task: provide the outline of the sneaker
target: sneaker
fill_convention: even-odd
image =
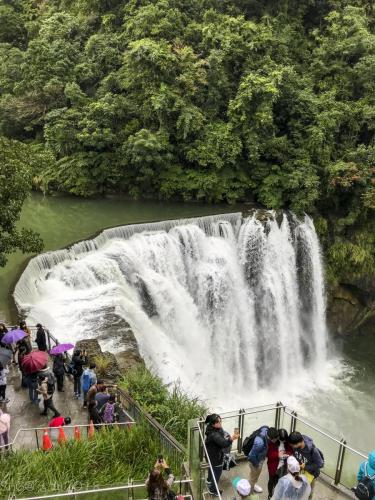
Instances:
[[[0,401],[5,404],[8,403],[9,403],[10,399],[8,398],[6,398]]]
[[[263,491],[263,490],[260,486],[256,484],[254,487],[254,492],[257,493],[262,493]]]
[[[206,479],[206,485],[209,486],[211,485],[212,481],[208,481],[208,479]]]
[[[219,494],[217,492],[213,492],[209,490],[210,491],[208,491],[211,496],[215,497],[219,497]]]

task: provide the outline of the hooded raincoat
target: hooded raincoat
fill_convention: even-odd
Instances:
[[[305,463],[305,470],[311,474],[316,478],[320,475],[320,470],[324,464],[322,457],[318,449],[314,444],[312,439],[304,434],[303,439],[305,443],[305,447],[302,449],[294,449],[294,455],[297,460],[300,464]]]
[[[292,474],[288,473],[287,475],[282,477],[278,482],[274,491],[272,498],[272,500],[308,500],[311,492],[311,487],[308,481],[305,476],[301,475],[300,477],[301,481],[297,481]]]
[[[366,468],[367,476],[374,477],[373,483],[374,489],[375,492],[375,450],[369,453],[368,460],[369,461],[361,463],[357,476],[358,481],[360,481],[365,475],[365,465],[366,463]],[[375,500],[375,496],[372,496],[373,500]]]

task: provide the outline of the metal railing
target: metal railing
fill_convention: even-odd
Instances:
[[[12,441],[7,444],[0,445],[0,450],[9,448],[10,450],[15,451],[23,447],[26,448],[37,449],[41,448],[40,444],[42,441],[45,430],[52,434],[59,431],[59,427],[53,427],[43,426],[45,427],[21,428],[18,429]],[[84,424],[66,425],[62,426],[67,439],[74,439],[74,434],[75,428],[82,429],[86,429],[88,434],[90,423]],[[128,428],[136,423],[131,419],[126,422],[115,422],[111,424],[105,423],[95,424],[94,428],[100,427],[101,428],[111,428],[116,426]],[[21,446],[25,444],[28,446]]]
[[[97,488],[77,490],[76,489],[65,492],[48,495],[28,497],[17,497],[17,500],[37,500],[50,499],[69,498],[74,499],[86,495],[88,499],[99,498],[104,494],[102,498],[114,498],[114,493],[127,493],[126,497],[122,494],[118,498],[130,500],[135,500],[135,490],[143,490],[138,493],[146,493],[147,487],[145,486],[145,482],[139,482],[135,483],[129,480],[129,484],[125,485]],[[186,488],[192,483],[191,479],[174,480],[173,486],[180,485],[180,492],[181,498],[193,500],[192,495],[186,493]],[[11,496],[10,499],[15,499],[16,497]],[[106,495],[110,493],[110,497]],[[141,498],[138,495],[137,498]]]
[[[324,453],[324,466],[322,470],[322,477],[329,482],[330,486],[336,487],[350,496],[350,488],[356,484],[356,476],[360,463],[367,459],[366,453],[348,445],[345,439],[337,437],[301,416],[281,403],[277,404],[239,410],[221,414],[223,429],[239,428],[240,436],[237,442],[233,443],[232,452],[236,452],[239,459],[245,458],[242,452],[242,444],[245,437],[250,435],[254,430],[264,425],[280,428],[285,428],[289,433],[297,431],[312,438],[315,445]],[[204,419],[189,421],[189,474],[195,479],[194,492],[200,499],[204,494],[204,478],[205,470],[210,467],[204,442]]]

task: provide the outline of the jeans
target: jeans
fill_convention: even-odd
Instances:
[[[55,375],[57,383],[57,387],[58,391],[62,391],[63,390],[64,380],[64,374]]]
[[[275,488],[278,482],[279,478],[279,474],[277,472],[275,475],[271,475],[269,476],[268,487],[268,494],[269,498],[271,498],[273,494]]]
[[[0,385],[0,398],[5,399],[6,387],[6,385]]]
[[[212,467],[214,476],[216,480],[216,484],[218,485],[223,469],[223,464],[220,465]],[[210,483],[209,490],[211,493],[218,493],[216,490],[215,484],[212,476],[211,469],[210,468],[208,472],[207,483],[208,481]]]
[[[81,385],[80,376],[76,377],[74,377],[74,393],[79,395],[80,397],[81,393]]]
[[[38,400],[37,385],[37,380],[33,378],[29,375],[28,377],[27,375],[27,382],[29,394],[29,398],[32,403],[37,404]]]

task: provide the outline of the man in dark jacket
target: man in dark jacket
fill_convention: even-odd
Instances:
[[[74,396],[78,399],[81,395],[81,377],[83,373],[83,366],[87,364],[87,356],[86,351],[75,350],[73,354],[72,361],[72,373],[74,381]]]
[[[54,355],[53,364],[53,372],[56,378],[57,384],[57,388],[59,392],[64,392],[63,386],[64,384],[65,369],[64,364],[64,359],[62,354],[56,354],[58,355]]]
[[[40,351],[47,351],[46,335],[44,330],[41,324],[39,323],[35,326],[37,326],[36,341],[37,346]]]
[[[289,442],[293,449],[295,457],[300,464],[301,469],[314,477],[310,485],[313,491],[314,481],[320,474],[320,471],[324,464],[322,455],[318,448],[314,445],[313,440],[309,437],[300,433],[301,432],[293,431],[289,437]]]
[[[207,479],[207,483],[209,488],[209,493],[214,496],[219,496],[216,485],[218,485],[223,469],[224,449],[229,447],[234,440],[238,439],[239,435],[235,434],[229,438],[225,438],[220,415],[212,414],[207,417],[205,422],[207,425],[205,442],[207,453],[207,458],[210,466]],[[216,481],[215,485],[214,477]]]
[[[253,445],[248,455],[250,471],[250,477],[249,481],[251,486],[251,494],[256,493],[260,493],[263,491],[261,487],[256,484],[261,473],[264,461],[267,455],[269,442],[275,443],[278,439],[278,431],[274,427],[262,426],[254,440]]]

